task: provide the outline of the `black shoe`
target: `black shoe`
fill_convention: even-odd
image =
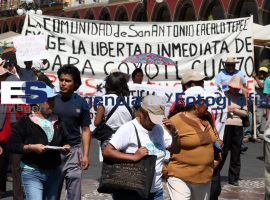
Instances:
[[[234,186],[239,186],[239,182],[237,181],[233,182],[230,182],[228,183]]]
[[[248,149],[248,147],[242,144],[241,147],[241,153],[246,152]]]

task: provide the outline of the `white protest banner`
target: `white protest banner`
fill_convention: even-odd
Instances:
[[[77,66],[83,75],[92,78],[99,79],[103,79],[112,69],[117,68],[126,73],[131,74],[134,69],[140,67],[143,69],[146,78],[157,80],[180,80],[180,75],[188,69],[194,69],[212,78],[223,68],[223,61],[230,56],[236,57],[238,63],[236,68],[241,70],[246,76],[250,76],[253,71],[253,51],[252,28],[253,21],[252,17],[213,21],[183,22],[127,22],[93,21],[81,19],[74,19],[40,15],[30,14],[26,16],[22,35],[36,35],[43,34],[47,36],[47,42],[49,57],[49,61],[48,72],[55,72],[61,65],[69,63]],[[145,65],[139,64],[125,63],[121,63],[126,57],[147,52],[151,52],[165,57],[169,57],[178,64],[176,66]]]
[[[131,96],[139,96],[141,97],[146,96],[150,94],[156,94],[160,96],[164,96],[168,98],[168,102],[172,103],[175,99],[175,93],[179,93],[182,92],[182,86],[180,81],[153,81],[148,84],[145,82],[142,84],[134,84],[130,82],[128,83],[130,91]],[[82,84],[79,89],[80,95],[85,96],[103,96],[105,93],[105,82],[101,79],[97,79],[82,77]],[[215,94],[218,90],[216,86],[215,86],[213,81],[205,81],[204,84],[205,89],[210,93]],[[59,85],[59,81],[56,74],[46,73],[46,74],[50,79],[55,86],[58,87]],[[255,91],[251,89],[254,87],[254,81],[252,78],[248,78],[250,79],[247,79],[247,85],[249,92],[253,92]]]
[[[27,36],[19,36],[13,39],[14,46],[16,49],[16,57],[18,61],[18,62],[23,61],[29,61],[34,60],[47,59],[48,57],[48,53],[46,49],[47,41],[46,43],[47,39],[46,36],[42,35],[31,35]]]

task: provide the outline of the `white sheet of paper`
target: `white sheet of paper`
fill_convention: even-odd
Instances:
[[[46,144],[45,149],[52,150],[63,150],[64,148],[65,147],[57,146],[53,146],[47,145]]]
[[[45,49],[46,45],[47,39],[46,41],[46,36],[42,35],[31,35],[27,36],[19,36],[13,39],[13,43],[15,48],[16,48],[16,57],[18,61],[29,61],[34,60],[47,59],[48,57],[48,52],[46,48]]]

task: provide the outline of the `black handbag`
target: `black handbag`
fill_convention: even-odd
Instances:
[[[104,159],[102,167],[102,172],[100,180],[98,189],[97,189],[99,193],[106,193],[113,194],[111,193],[131,192],[135,192],[143,198],[148,198],[151,188],[155,172],[155,168],[157,156],[153,155],[148,155],[143,158],[137,162],[115,162],[110,160]],[[138,145],[138,149],[142,146],[139,138],[138,132],[134,124],[133,124],[135,128]]]
[[[109,139],[112,135],[114,132],[114,130],[109,127],[106,123],[108,120],[112,115],[116,109],[117,109],[118,105],[115,105],[112,109],[108,115],[106,120],[103,119],[103,120],[95,129],[92,133],[92,136],[98,140],[102,142]]]
[[[241,117],[242,121],[243,128],[244,127],[249,127],[250,125],[249,116],[245,116],[247,117]]]
[[[102,142],[111,138],[115,131],[109,127],[106,123],[118,107],[120,105],[116,104],[109,113],[106,119],[107,120],[103,119],[103,120],[95,129],[92,133],[92,136],[98,140]],[[132,112],[131,109],[127,105],[125,101],[124,103],[126,107],[132,116]]]

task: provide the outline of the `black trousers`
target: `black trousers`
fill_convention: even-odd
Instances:
[[[5,192],[6,192],[6,182],[7,176],[8,160],[8,152],[6,150],[6,144],[4,142],[0,142],[0,146],[3,148],[3,152],[0,156],[0,191]]]
[[[218,200],[218,198],[221,192],[221,186],[220,173],[219,168],[218,168],[214,170],[213,176],[211,182],[210,198],[210,200]]]
[[[229,182],[235,182],[239,180],[240,174],[241,163],[240,159],[241,149],[241,145],[243,137],[243,126],[226,125],[225,128],[223,141],[224,145],[222,155],[222,161],[219,166],[220,172],[226,160],[229,151],[231,151],[229,170],[228,176]]]

